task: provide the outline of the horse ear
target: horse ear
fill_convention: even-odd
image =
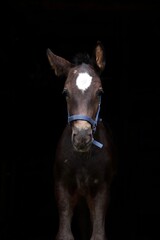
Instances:
[[[47,51],[47,56],[50,64],[52,68],[57,76],[67,75],[72,64],[68,61],[63,58],[56,55],[48,48]]]
[[[94,58],[94,62],[100,71],[101,73],[104,69],[106,64],[105,57],[104,48],[101,42],[99,41],[97,41],[97,44],[95,48],[93,56]]]

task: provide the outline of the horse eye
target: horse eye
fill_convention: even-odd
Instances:
[[[64,89],[62,93],[65,97],[69,97],[69,93],[67,89]]]
[[[96,92],[97,96],[101,96],[103,93],[103,89],[98,89],[97,94]]]

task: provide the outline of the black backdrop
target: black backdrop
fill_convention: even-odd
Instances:
[[[104,120],[111,126],[118,151],[118,173],[113,185],[109,215],[109,239],[146,239],[158,239],[159,229],[160,203],[159,190],[159,134],[158,130],[159,120],[159,87],[160,23],[160,10],[158,1],[147,2],[139,1],[108,1],[104,3],[100,1],[83,1],[74,3],[62,1],[30,1],[6,1],[1,6],[1,50],[0,54],[1,62],[0,94],[1,100],[1,146],[0,169],[1,176],[0,209],[0,239],[53,239],[57,230],[57,213],[53,191],[53,178],[52,169],[56,144],[66,122],[66,113],[65,102],[62,96],[63,81],[56,78],[49,65],[45,52],[48,47],[57,54],[71,60],[74,54],[80,51],[88,51],[90,54],[97,40],[101,40],[105,46],[107,66],[103,80],[104,93],[101,112]]]

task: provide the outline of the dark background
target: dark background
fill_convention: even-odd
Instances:
[[[49,0],[43,1],[20,0],[18,1],[2,1],[1,6],[0,52],[1,64],[0,93],[1,145],[0,168],[0,239],[53,239],[57,230],[57,213],[53,191],[53,178],[52,169],[56,144],[66,122],[66,106],[62,94],[63,82],[56,78],[49,65],[45,52],[48,47],[55,53],[69,60],[79,51],[87,51],[91,53],[97,40],[101,40],[105,46],[107,66],[105,71],[103,82],[104,93],[102,103],[101,116],[111,126],[118,153],[118,173],[115,179],[112,190],[108,224],[109,240],[121,239],[134,240],[159,239],[160,213],[160,202],[159,191],[160,179],[159,168],[160,153],[158,125],[160,120],[159,113],[159,97],[160,63],[159,59],[160,53],[160,8],[159,1],[80,1],[70,2]]]

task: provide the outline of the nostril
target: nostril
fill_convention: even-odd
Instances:
[[[90,132],[89,137],[92,138],[92,133],[91,134]]]
[[[88,134],[86,137],[86,144],[90,142],[91,142],[92,136],[92,134]]]
[[[76,137],[76,135],[77,134],[73,133],[73,137]]]
[[[72,140],[76,141],[76,136],[77,134],[76,133],[72,133]]]

